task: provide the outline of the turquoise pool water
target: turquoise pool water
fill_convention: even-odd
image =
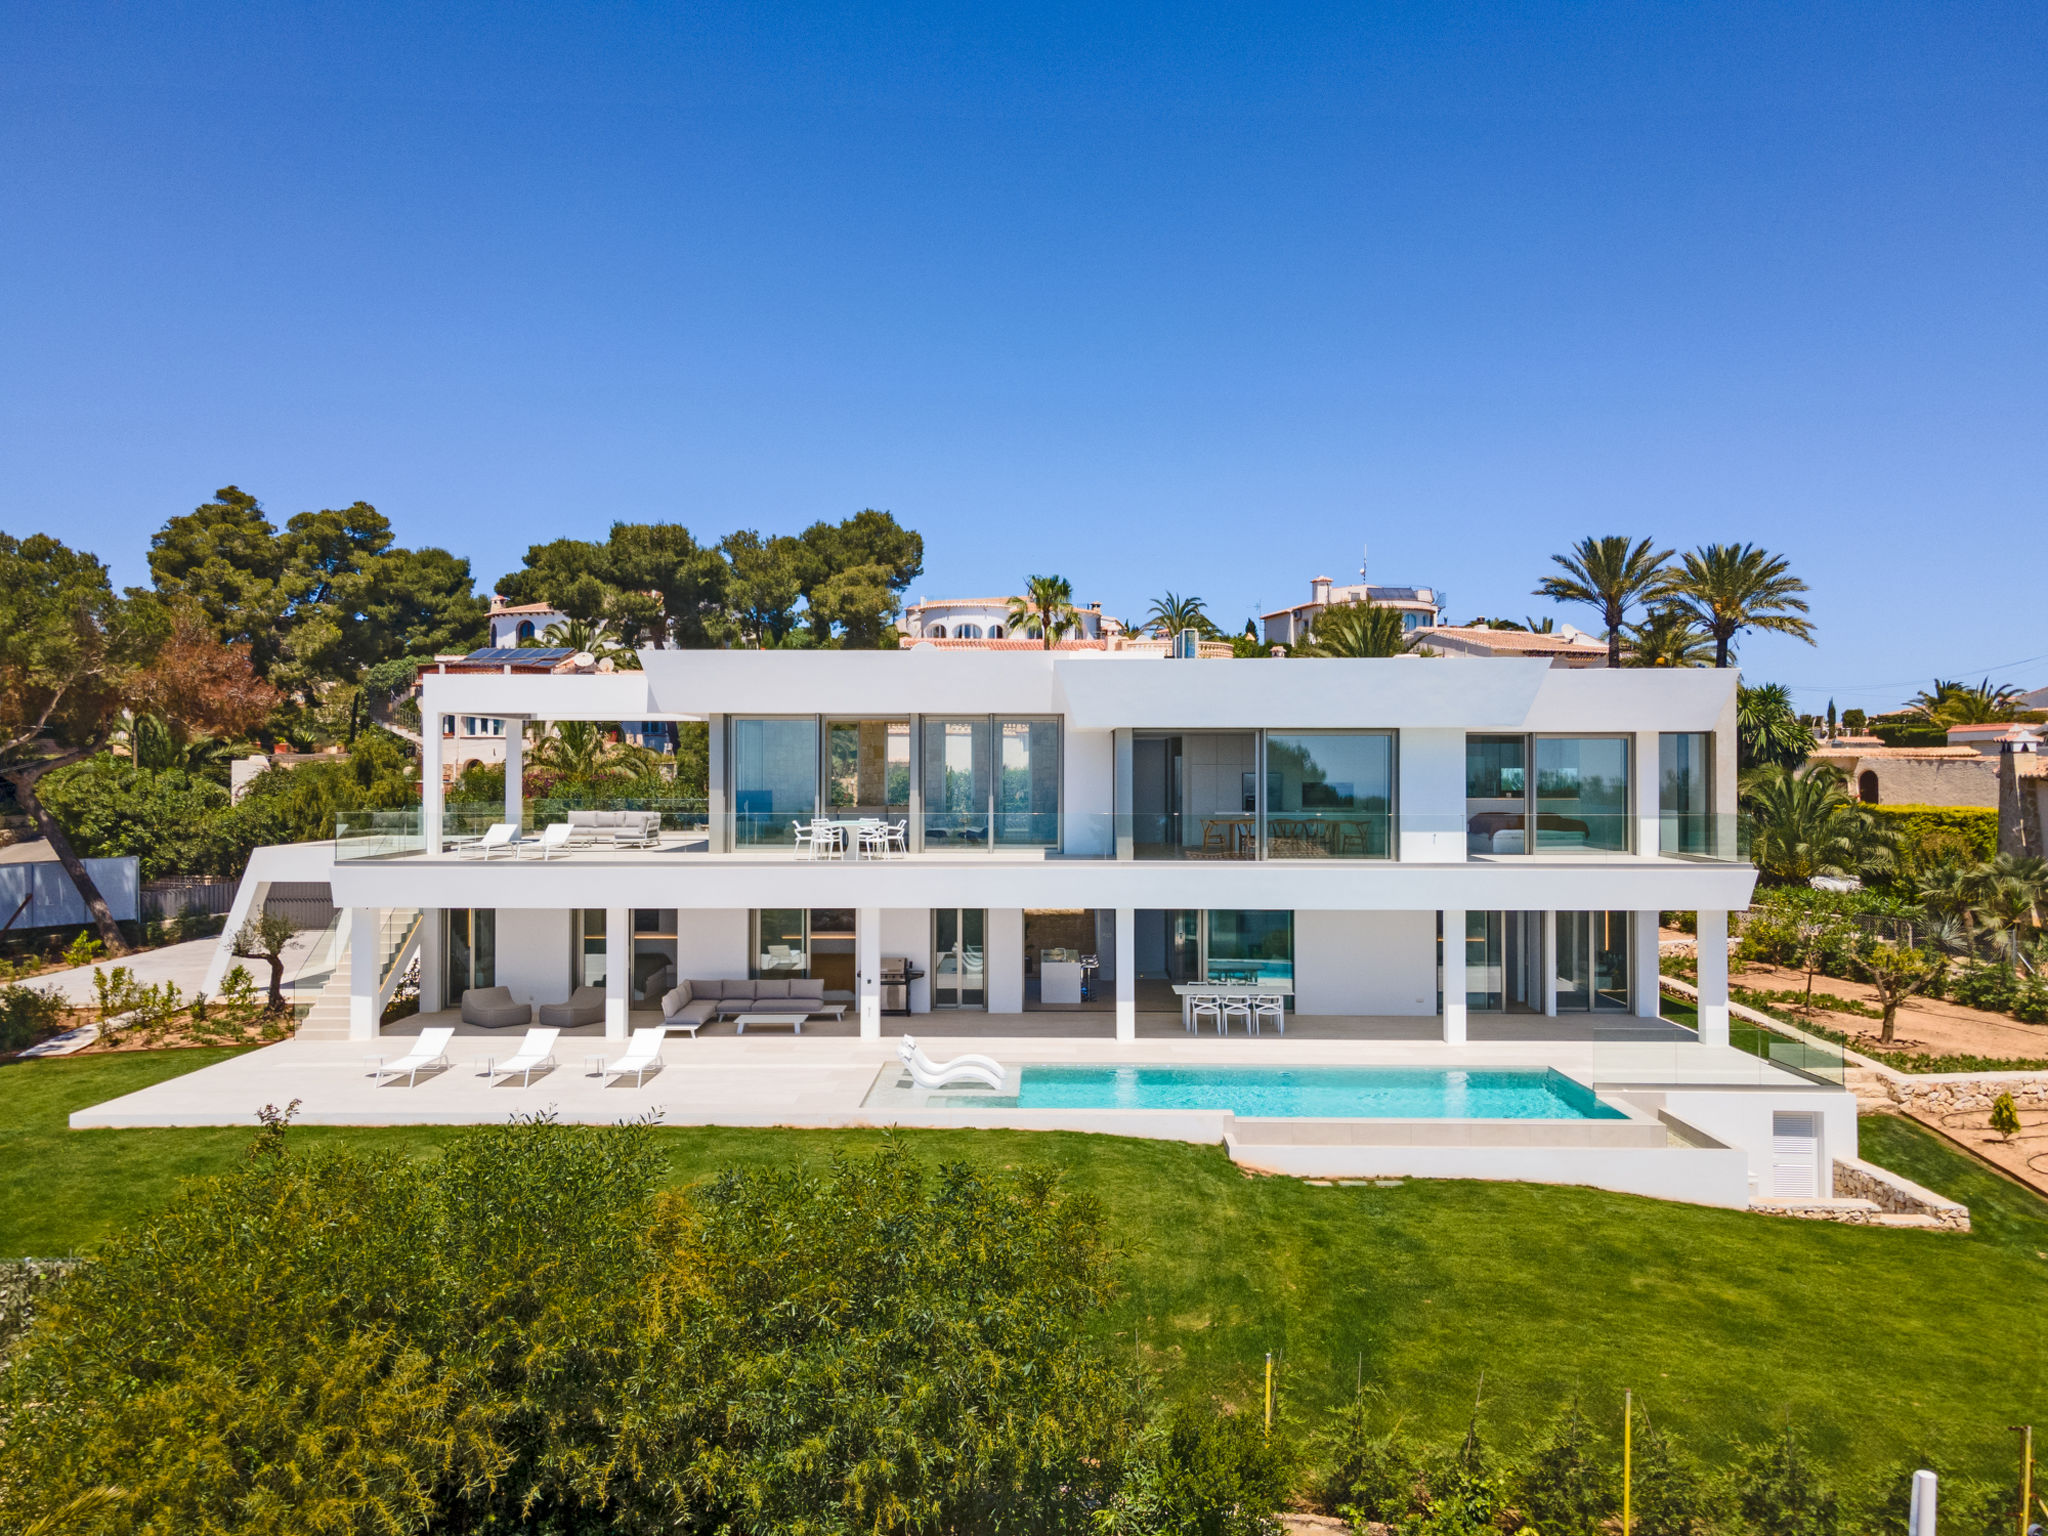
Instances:
[[[1225,1110],[1253,1117],[1588,1120],[1626,1118],[1577,1082],[1547,1068],[1263,1067],[1074,1066],[1026,1064],[1015,1096],[959,1095],[961,1107],[1186,1109]]]

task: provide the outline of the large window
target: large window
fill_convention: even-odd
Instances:
[[[808,822],[818,811],[818,745],[816,720],[809,718],[740,718],[732,722],[734,841],[738,846],[792,844],[792,827],[800,821]]]
[[[1538,737],[1535,743],[1536,770],[1535,805],[1536,851],[1578,849],[1625,852],[1628,848],[1629,741],[1626,737]]]
[[[856,976],[855,913],[852,909],[758,909],[753,915],[753,962],[750,968],[754,979],[811,978],[823,981],[827,995],[850,999],[855,993]]]
[[[1475,734],[1467,737],[1467,809],[1468,851],[1476,853],[1627,851],[1630,845],[1628,737],[1505,736]]]
[[[678,909],[635,909],[631,911],[632,947],[630,994],[633,1001],[648,1001],[658,999],[678,983]]]
[[[1505,1001],[1505,912],[1468,910],[1466,914],[1465,953],[1465,989],[1467,1008],[1474,1011],[1501,1011]]]
[[[907,815],[911,774],[909,721],[905,720],[839,720],[826,724],[828,809],[837,817],[870,816],[894,820]]]
[[[572,987],[605,985],[608,949],[605,909],[578,909],[574,914],[574,931],[572,941]]]
[[[1394,738],[1389,733],[1329,733],[1267,734],[1265,750],[1265,845],[1268,858],[1385,858],[1390,856]]]
[[[1058,722],[1050,719],[928,718],[923,723],[924,840],[927,847],[1011,845],[1054,845],[1060,841],[1060,743]]]
[[[1659,739],[1659,774],[1660,852],[1704,855],[1712,852],[1712,733],[1663,733]]]
[[[1205,981],[1217,982],[1292,981],[1292,911],[1211,910],[1206,912]]]
[[[495,985],[495,909],[447,909],[444,954],[444,1007],[457,1007],[463,993],[470,988],[487,988]]]

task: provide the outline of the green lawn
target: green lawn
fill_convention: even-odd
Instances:
[[[2048,1419],[2048,1205],[1904,1121],[1866,1121],[1863,1154],[1971,1204],[1979,1230],[1967,1237],[1803,1223],[1575,1189],[1415,1180],[1394,1188],[1326,1188],[1243,1175],[1215,1148],[1072,1135],[966,1131],[902,1133],[919,1155],[1059,1163],[1074,1184],[1102,1196],[1128,1255],[1128,1299],[1112,1325],[1161,1368],[1171,1389],[1255,1400],[1265,1350],[1284,1352],[1284,1389],[1298,1421],[1349,1391],[1357,1368],[1391,1387],[1413,1423],[1447,1433],[1468,1411],[1481,1370],[1493,1429],[1510,1441],[1575,1390],[1606,1414],[1626,1385],[1665,1423],[1711,1454],[1796,1415],[1835,1467],[1860,1473],[1916,1447],[1946,1451],[1984,1473],[2008,1470],[2011,1423]],[[245,1131],[65,1131],[68,1110],[217,1059],[220,1052],[165,1052],[0,1066],[0,1257],[85,1250],[175,1195],[179,1178],[222,1168],[244,1155]],[[881,1132],[663,1131],[678,1181],[728,1166],[875,1147]],[[350,1143],[425,1156],[456,1131],[308,1129],[292,1133],[299,1146]]]

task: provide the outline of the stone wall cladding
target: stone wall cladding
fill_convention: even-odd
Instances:
[[[1858,1159],[1837,1159],[1832,1166],[1835,1197],[1867,1201],[1878,1207],[1881,1213],[1932,1218],[1942,1229],[1967,1233],[1970,1229],[1969,1208],[1902,1178],[1894,1173]]]
[[[1881,1085],[1885,1099],[1898,1110],[1937,1115],[1946,1113],[1989,1110],[2001,1093],[2010,1093],[2016,1106],[2022,1109],[2048,1109],[2048,1073],[2038,1072],[1909,1075],[1879,1070],[1870,1073],[1875,1085]],[[1865,1098],[1859,1091],[1859,1103]]]

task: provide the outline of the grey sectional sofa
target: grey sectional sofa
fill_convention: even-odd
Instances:
[[[690,979],[679,984],[660,999],[665,1024],[695,1029],[717,1018],[752,1012],[830,1013],[843,1019],[845,1004],[825,1002],[823,981],[815,979]]]
[[[655,847],[659,842],[660,816],[659,811],[617,810],[570,810],[567,814],[572,846]]]

